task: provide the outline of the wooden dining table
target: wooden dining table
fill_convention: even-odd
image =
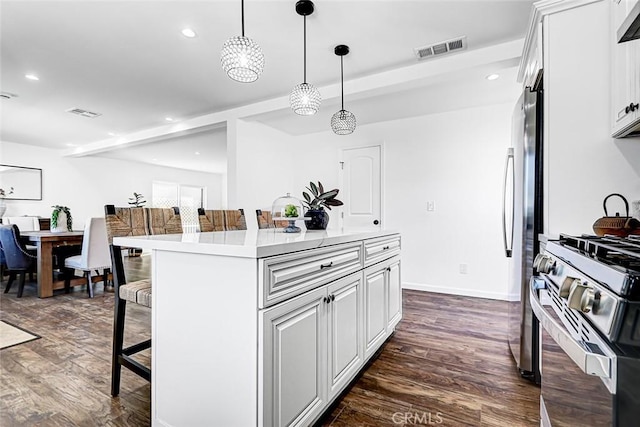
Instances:
[[[53,232],[46,230],[40,231],[27,231],[21,232],[21,237],[37,247],[37,293],[39,298],[44,298],[53,296],[53,290],[64,288],[64,280],[55,280],[53,269],[53,254],[54,248],[65,246],[82,246],[83,231],[59,232]],[[86,283],[86,280],[79,278],[74,278],[71,282],[72,286]]]

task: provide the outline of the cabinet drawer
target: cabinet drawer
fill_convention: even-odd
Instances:
[[[364,265],[368,266],[378,262],[382,261],[400,253],[400,235],[394,235],[364,241]]]
[[[262,259],[259,265],[259,308],[265,308],[284,300],[303,293],[341,277],[345,276],[362,268],[362,244],[358,242],[304,251]]]

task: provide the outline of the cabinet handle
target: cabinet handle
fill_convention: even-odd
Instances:
[[[320,265],[320,269],[328,268],[332,267],[333,262],[331,262],[327,264],[322,264]]]
[[[383,250],[387,250],[391,247],[388,246],[385,246],[384,245]]]
[[[639,108],[640,106],[638,103],[634,104],[635,103],[631,103],[629,107],[630,107],[630,111],[632,112]]]
[[[387,270],[389,273],[391,271],[391,267],[387,267],[386,271]]]
[[[323,301],[324,303],[328,303],[330,301],[328,297],[323,297]]]
[[[332,302],[335,300],[335,295],[332,294],[331,296],[330,294],[330,298]]]

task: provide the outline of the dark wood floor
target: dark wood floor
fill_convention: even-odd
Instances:
[[[404,290],[404,318],[380,355],[324,420],[322,425],[331,427],[440,425],[448,426],[538,426],[539,389],[518,376],[507,346],[505,302]],[[150,426],[150,385],[124,368],[120,398],[110,397],[110,360],[113,306],[113,293],[103,291],[102,284],[97,284],[95,299],[88,299],[83,289],[46,299],[37,299],[34,286],[27,285],[23,297],[17,300],[15,287],[9,294],[0,294],[0,318],[42,336],[40,339],[0,351],[0,426]],[[127,331],[136,341],[149,335],[150,315],[145,309],[135,307],[127,313]],[[148,269],[148,256],[128,259],[127,266],[131,280]],[[148,353],[141,360],[148,364]]]

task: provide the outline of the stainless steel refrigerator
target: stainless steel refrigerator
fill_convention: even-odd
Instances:
[[[543,92],[541,85],[533,89],[527,87],[519,99],[514,110],[512,122],[512,145],[508,150],[505,165],[503,201],[503,231],[506,257],[510,258],[509,285],[510,301],[508,305],[509,331],[509,345],[514,356],[520,375],[539,384],[540,377],[539,368],[538,322],[531,309],[528,288],[533,271],[533,260],[539,249],[538,235],[543,231],[542,198],[542,96]]]

